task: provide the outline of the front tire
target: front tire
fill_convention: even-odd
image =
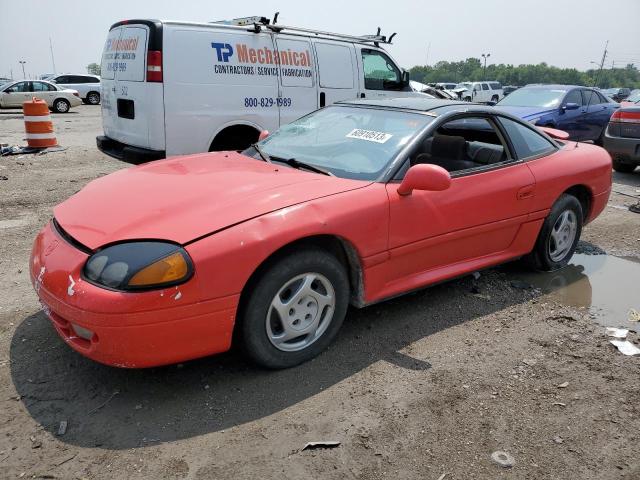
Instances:
[[[580,238],[583,222],[583,211],[580,203],[573,195],[563,194],[554,204],[550,213],[544,222],[533,250],[525,259],[528,264],[537,270],[546,271],[554,271],[567,265],[573,254]]]
[[[334,256],[323,250],[315,248],[306,248],[283,257],[266,268],[252,287],[249,295],[238,316],[240,338],[247,355],[260,365],[272,369],[287,368],[300,364],[318,355],[333,341],[343,322],[348,307],[349,291],[349,281],[344,267]]]
[[[70,104],[67,100],[63,99],[56,99],[53,104],[53,110],[57,113],[66,113],[68,112],[70,108]]]

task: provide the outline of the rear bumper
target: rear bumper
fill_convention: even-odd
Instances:
[[[166,158],[166,151],[153,150],[127,145],[118,141],[105,136],[96,136],[96,142],[97,146],[100,151],[112,157],[125,162],[133,164],[140,164],[155,160]]]
[[[608,131],[606,131],[603,143],[604,148],[617,160],[626,163],[640,165],[640,138],[630,138],[626,137],[610,136]]]

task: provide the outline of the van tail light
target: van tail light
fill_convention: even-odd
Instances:
[[[148,51],[147,58],[147,69],[146,82],[163,82],[162,63],[162,51]]]
[[[632,111],[616,110],[611,117],[610,122],[633,123],[640,123],[640,111]]]

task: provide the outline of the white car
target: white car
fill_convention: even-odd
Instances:
[[[480,103],[494,102],[496,103],[504,97],[502,86],[499,82],[493,81],[484,81],[480,82],[463,82],[457,85],[454,90],[459,96],[459,98],[465,101]]]
[[[77,91],[69,89],[64,89],[54,84],[47,81],[37,80],[21,80],[0,86],[0,108],[22,108],[23,102],[30,100],[34,97],[39,98],[46,101],[50,109],[57,113],[66,113],[72,108],[81,105],[82,101]]]
[[[100,77],[95,75],[87,74],[59,74],[48,78],[47,80],[60,86],[78,91],[83,102],[87,104],[96,105],[100,104],[101,94],[101,90]]]
[[[272,131],[319,108],[341,100],[421,95],[410,88],[408,75],[383,48],[392,39],[379,35],[357,36],[316,31],[273,23],[261,16],[223,22],[205,23],[147,20],[120,21],[111,27],[106,40],[101,63],[103,135],[96,138],[98,148],[110,156],[135,163],[176,155],[221,150],[242,150],[258,140],[261,131]]]

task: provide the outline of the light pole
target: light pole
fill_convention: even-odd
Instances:
[[[483,57],[484,61],[484,72],[483,74],[485,78],[483,79],[486,80],[486,72],[487,60],[489,56],[490,58],[490,53],[485,54],[483,53],[480,55]]]
[[[26,78],[25,69],[24,65],[26,64],[26,61],[20,60],[19,62],[21,65],[23,73],[23,79]]]

